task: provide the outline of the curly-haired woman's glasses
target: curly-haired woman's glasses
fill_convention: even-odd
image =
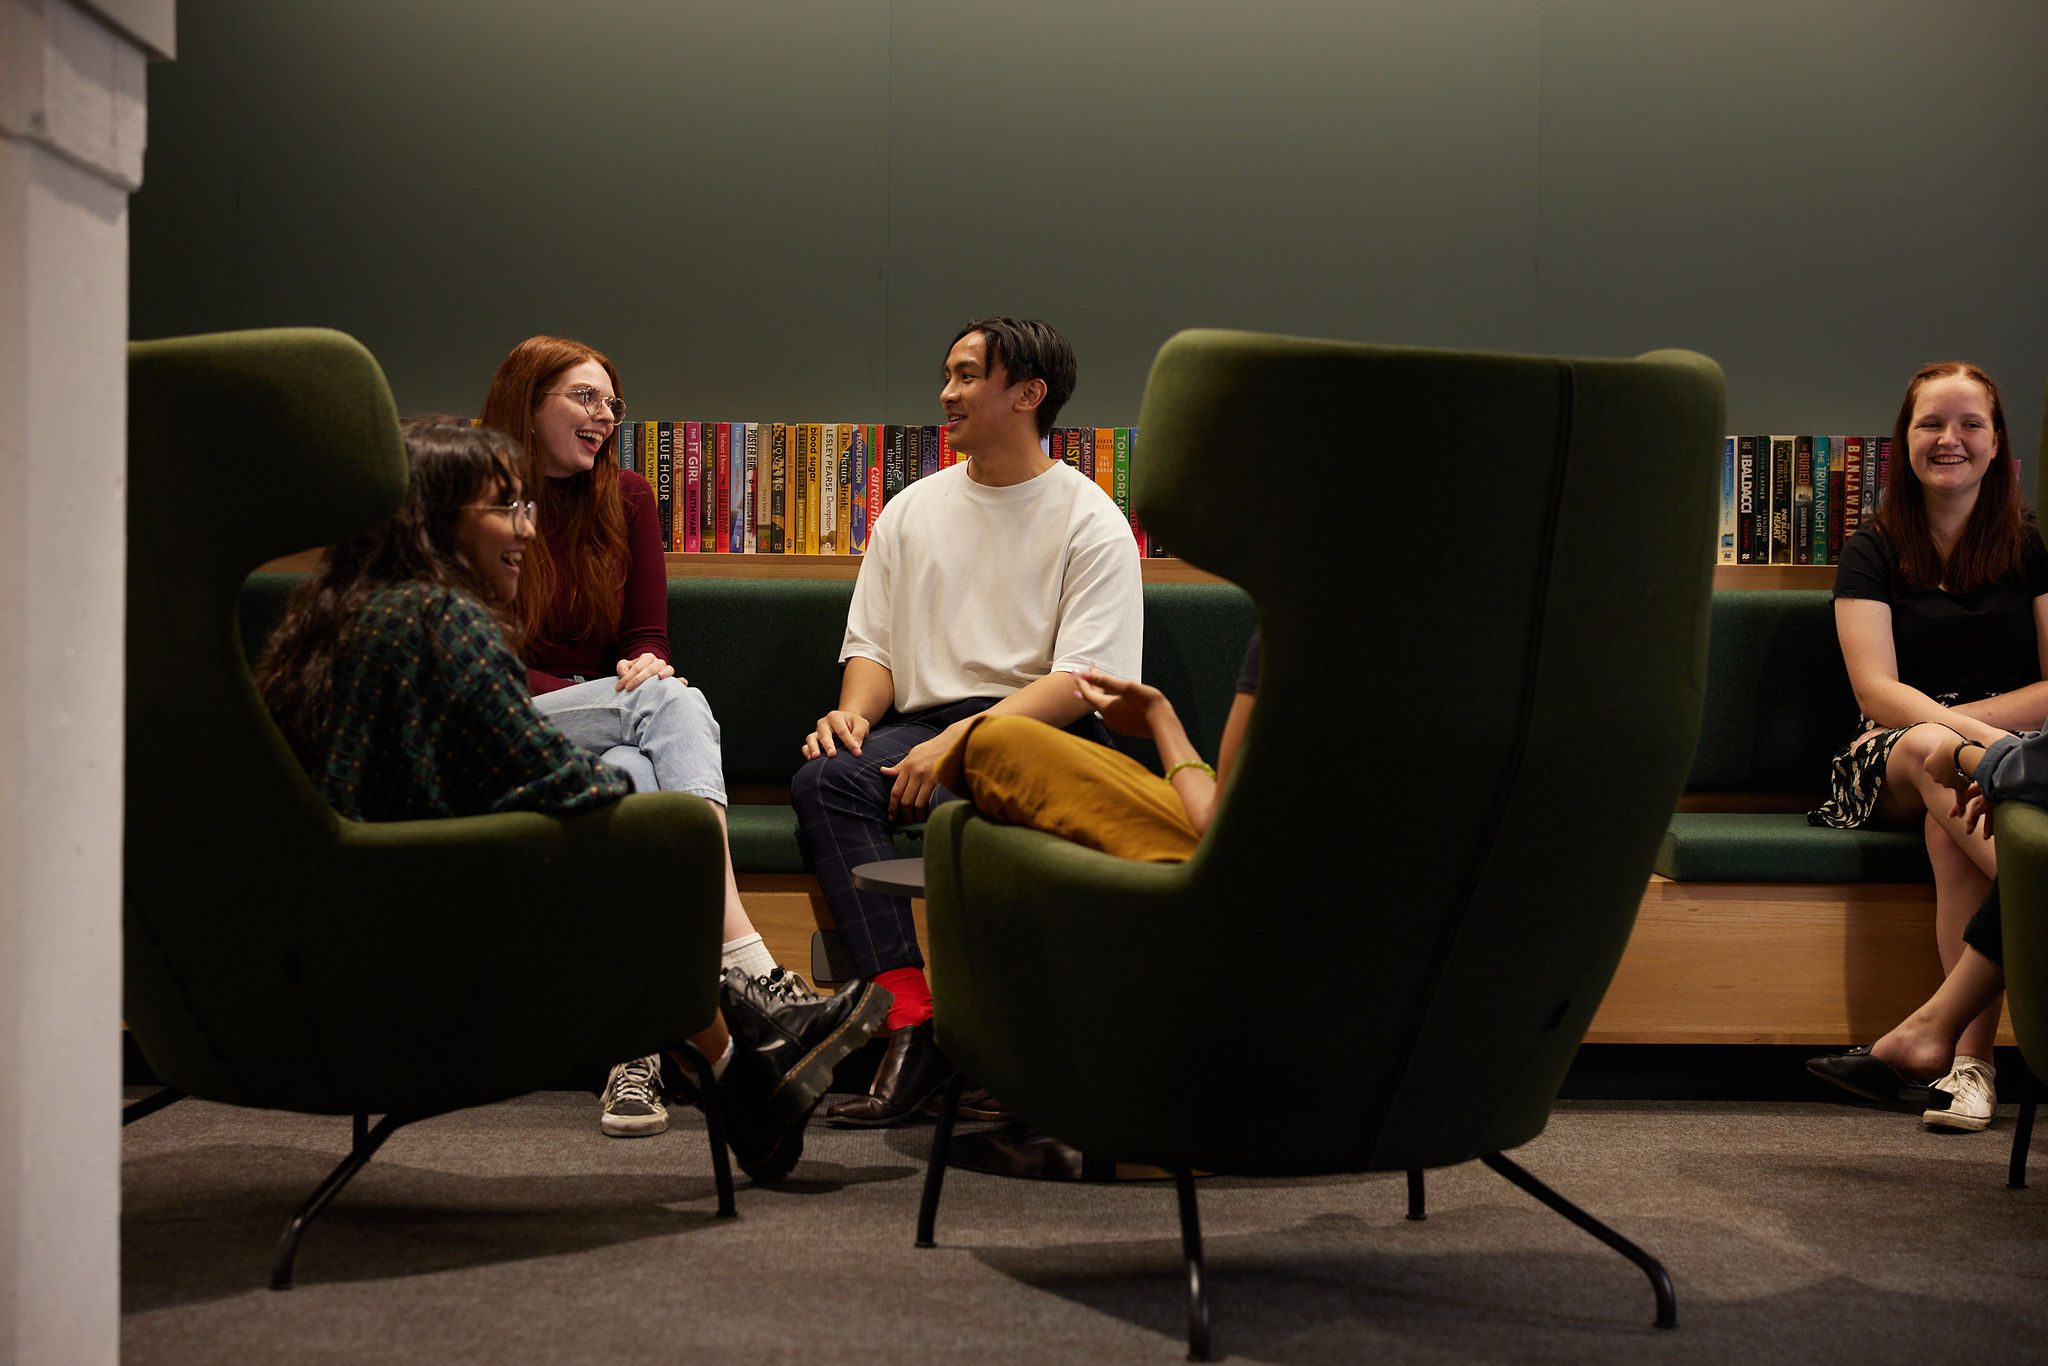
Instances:
[[[503,504],[481,505],[465,505],[476,510],[503,513],[516,525],[523,520],[530,527],[537,527],[537,507],[534,501],[520,501]]]

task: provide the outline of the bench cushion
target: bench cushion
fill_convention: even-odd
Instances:
[[[1672,817],[1653,866],[1653,872],[1678,881],[1776,883],[1924,883],[1932,880],[1927,855],[1919,831],[1829,829],[1809,825],[1804,814],[1679,812]]]

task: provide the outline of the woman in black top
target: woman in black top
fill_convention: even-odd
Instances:
[[[1810,819],[1843,829],[1868,824],[1922,828],[1935,875],[1937,945],[1946,974],[1963,952],[1963,932],[1995,875],[1995,845],[1968,832],[1951,793],[1934,771],[2010,733],[2033,727],[2048,710],[2048,553],[2020,504],[2004,415],[1995,384],[1976,366],[1949,361],[1924,367],[1909,385],[1893,429],[1893,459],[1876,519],[1845,546],[1835,585],[1835,616],[1847,672],[1862,714],[1857,738],[1834,762],[1830,798]],[[1955,1098],[1951,1106],[1926,1110],[1928,1123],[1964,1128],[1956,1120],[1989,1115],[1992,1041],[1999,1009],[1995,1001],[1962,1032],[1950,1072],[1936,1084]]]

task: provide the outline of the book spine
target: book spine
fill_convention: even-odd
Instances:
[[[614,453],[619,469],[637,469],[641,436],[639,423],[626,423],[617,430]]]
[[[643,431],[639,444],[640,452],[638,471],[646,481],[651,491],[658,490],[658,442],[651,428]]]
[[[867,428],[863,425],[855,427],[850,462],[850,492],[846,544],[847,554],[859,554],[864,552],[867,544],[867,523],[868,455]]]
[[[1049,433],[1047,439],[1047,450],[1050,460],[1064,462],[1065,436],[1063,429],[1056,428]]]
[[[1813,534],[1811,563],[1822,566],[1830,563],[1830,529],[1835,510],[1831,481],[1834,475],[1832,438],[1816,434],[1813,438]]]
[[[1865,520],[1869,521],[1880,510],[1892,457],[1892,438],[1887,435],[1874,438],[1866,438],[1866,453],[1874,448],[1876,453],[1873,462],[1876,472],[1875,482],[1866,481]]]
[[[900,492],[905,484],[905,428],[899,424],[890,424],[884,430],[883,479],[882,497],[884,506]]]
[[[1832,438],[1831,481],[1830,487],[1833,524],[1831,528],[1830,551],[1830,563],[1839,564],[1842,546],[1850,532],[1853,512],[1848,489],[1849,462],[1846,450],[1847,438],[1839,435]]]
[[[1096,428],[1095,433],[1095,481],[1105,494],[1113,499],[1115,482],[1114,457],[1115,428]]]
[[[952,449],[944,426],[940,426],[938,430],[939,451],[939,469],[950,468],[958,459],[957,453]]]
[[[1737,435],[1736,440],[1736,564],[1757,564],[1759,487],[1757,461],[1758,438],[1753,435]]]
[[[843,436],[844,424],[822,423],[822,445],[820,453],[819,554],[837,554],[840,548],[836,532],[840,503],[839,472],[842,461],[840,446]]]
[[[1796,438],[1791,435],[1771,435],[1770,440],[1771,486],[1769,564],[1792,564],[1792,527]]]
[[[1095,463],[1096,437],[1095,428],[1080,429],[1080,454],[1075,466],[1085,479],[1095,481]]]
[[[1129,512],[1130,456],[1131,452],[1130,429],[1125,427],[1114,428],[1112,435],[1112,472],[1111,495],[1119,510],[1127,517]]]
[[[770,468],[772,455],[773,423],[756,423],[755,427],[756,463],[750,486],[750,505],[753,529],[750,549],[755,553],[767,553],[771,544],[770,529],[772,511],[770,501]]]
[[[1812,560],[1813,468],[1813,446],[1811,435],[1801,435],[1794,438],[1791,541],[1791,562],[1795,564],[1810,564]]]
[[[673,538],[675,507],[674,493],[675,483],[675,456],[671,425],[667,423],[655,423],[657,446],[657,491],[658,525],[661,529],[664,552],[676,550]]]
[[[790,554],[806,554],[805,527],[809,509],[808,477],[810,445],[813,439],[813,424],[791,424],[791,461],[789,469],[789,521],[786,548]]]
[[[1078,471],[1080,467],[1082,446],[1080,429],[1062,429],[1063,440],[1062,461]]]
[[[702,424],[698,422],[680,423],[684,456],[684,504],[681,516],[683,535],[682,548],[689,553],[701,552],[701,506],[703,465]]]
[[[771,554],[786,554],[787,505],[789,442],[789,423],[775,423],[771,425],[769,441],[769,518],[764,549]]]
[[[930,477],[938,472],[939,448],[941,428],[930,425],[919,427],[920,443],[919,477]]]
[[[1864,438],[1860,436],[1842,436],[1841,441],[1841,540],[1846,541],[1864,527]]]
[[[736,511],[738,521],[737,536],[739,547],[744,553],[757,553],[759,546],[758,532],[760,456],[760,423],[748,421],[744,428],[744,498]]]
[[[825,442],[829,440],[831,424],[807,424],[805,484],[804,554],[821,554],[821,473]]]
[[[866,491],[866,515],[867,537],[871,540],[883,505],[884,483],[883,460],[883,428],[879,423],[868,427],[869,452]]]
[[[730,533],[731,525],[730,513],[732,445],[732,426],[730,422],[715,423],[715,474],[713,498],[711,544],[707,548],[721,554],[731,553]]]
[[[836,552],[842,554],[852,554],[851,537],[852,532],[851,523],[852,505],[855,497],[855,467],[858,426],[854,424],[840,424],[841,445],[838,460],[838,490],[836,504]]]
[[[1716,563],[1735,564],[1736,549],[1735,536],[1736,503],[1735,490],[1735,468],[1736,438],[1728,435],[1724,440],[1721,469],[1721,497],[1719,525],[1716,546]]]

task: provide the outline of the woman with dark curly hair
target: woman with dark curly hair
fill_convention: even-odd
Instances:
[[[1876,519],[1845,544],[1835,583],[1835,615],[1844,661],[1861,714],[1856,737],[1833,761],[1830,798],[1810,819],[1840,829],[1871,824],[1922,829],[1936,886],[1936,941],[1945,974],[1953,971],[1964,954],[1966,928],[1996,875],[1994,842],[1971,834],[1947,781],[1975,750],[2037,724],[2048,706],[2048,552],[2021,506],[2006,420],[1996,386],[1980,368],[1960,361],[1927,365],[1912,377],[1895,421],[1891,464]],[[1993,1099],[1992,1044],[2000,1006],[1996,997],[1959,1033],[1953,1057],[1922,1117],[1933,1127],[1980,1130],[1989,1121]]]
[[[445,418],[409,422],[404,428],[410,471],[405,501],[389,521],[330,548],[320,569],[292,601],[256,672],[257,685],[289,746],[331,805],[348,820],[383,821],[463,816],[512,810],[573,811],[613,802],[633,790],[627,774],[597,762],[534,709],[509,642],[519,631],[511,616],[534,530],[534,504],[525,500],[519,444],[495,430]],[[777,1179],[795,1165],[808,1117],[829,1083],[833,1066],[870,1035],[886,1007],[887,994],[859,982],[829,1001],[780,999],[734,973],[723,983],[720,1014],[691,1043],[714,1064],[735,1156],[756,1182]],[[657,1091],[658,1058],[614,1068],[605,1094],[608,1115],[638,1094],[666,1122]]]

